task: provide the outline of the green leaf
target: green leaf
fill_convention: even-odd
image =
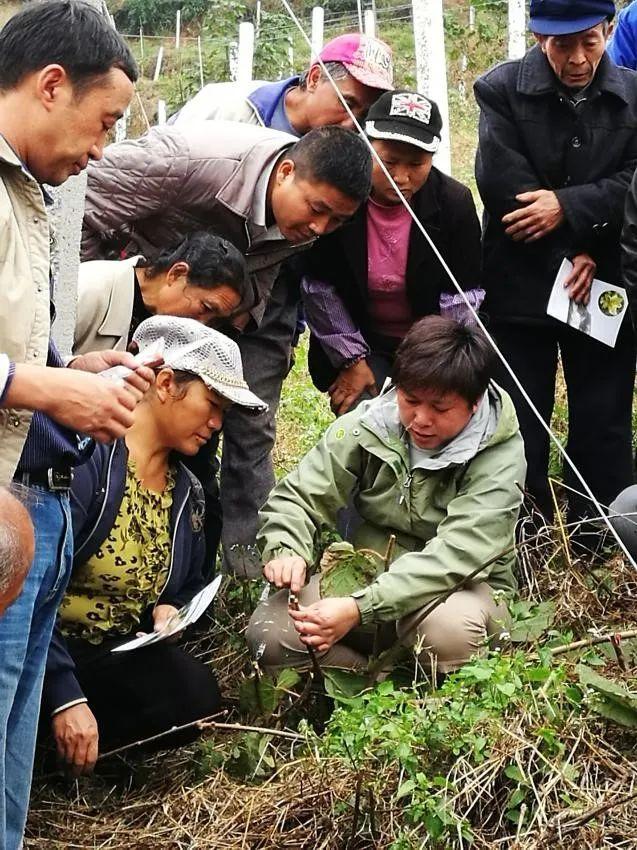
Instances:
[[[243,712],[260,715],[267,716],[273,713],[278,703],[280,692],[276,689],[272,680],[269,676],[263,675],[259,677],[251,677],[244,680],[241,684],[239,690],[239,704]]]
[[[467,679],[473,678],[477,681],[485,681],[490,680],[493,676],[494,672],[493,668],[485,666],[476,665],[464,665],[457,674],[460,678]]]
[[[514,764],[510,764],[504,769],[504,773],[507,778],[511,779],[520,783],[526,783],[526,779],[524,775],[518,766]]]
[[[507,803],[507,809],[517,809],[521,803],[525,800],[526,796],[526,790],[520,787],[518,787],[512,794],[509,799]]]
[[[555,618],[555,605],[552,601],[548,600],[535,605],[523,602],[517,602],[511,607],[513,620],[510,630],[511,642],[530,642],[538,640],[544,632],[552,626]]]
[[[435,839],[439,838],[443,834],[444,828],[444,824],[441,818],[437,814],[431,813],[425,815],[424,820],[425,825],[430,835]]]
[[[382,567],[377,560],[361,552],[357,552],[350,543],[337,543],[329,546],[322,555],[320,566],[320,589],[321,597],[345,597],[362,588],[366,587],[373,582]]]
[[[414,779],[408,779],[401,784],[398,789],[395,795],[394,799],[398,800],[406,796],[412,792],[416,788],[416,783]]]
[[[512,697],[516,690],[515,684],[508,682],[504,683],[500,683],[496,684],[496,689],[508,697]]]
[[[324,668],[323,670],[325,689],[329,696],[341,702],[349,703],[348,698],[353,698],[358,696],[371,685],[367,677],[353,672],[334,668]]]
[[[593,694],[589,700],[589,705],[592,710],[609,720],[628,727],[637,728],[637,694],[629,691],[624,685],[600,675],[585,665],[581,664],[576,668],[581,684],[592,690]]]
[[[276,688],[282,690],[291,690],[294,686],[300,682],[301,678],[300,674],[297,671],[290,668],[286,668],[281,670],[277,678],[276,684]]]

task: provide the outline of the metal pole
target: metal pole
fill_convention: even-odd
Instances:
[[[449,113],[443,13],[442,0],[412,0],[417,78],[417,89],[436,102],[440,110],[443,123],[441,144],[435,156],[436,166],[445,173],[451,173],[451,156],[449,126]]]
[[[200,88],[204,88],[204,71],[202,53],[202,49],[201,36],[198,36],[197,39],[198,59],[199,63],[200,81]]]
[[[177,10],[176,15],[176,27],[175,44],[175,48],[178,50],[180,47],[180,41],[181,19],[181,10]]]
[[[526,51],[526,33],[525,29],[526,21],[526,13],[524,0],[508,0],[508,57],[511,59],[517,59],[523,57]]]
[[[143,33],[143,29],[141,25],[139,30],[140,44],[140,61],[143,62],[144,58],[144,50]]]
[[[376,27],[375,14],[373,9],[367,9],[364,13],[364,31],[366,35],[373,38],[376,34]]]
[[[253,78],[254,36],[254,25],[250,22],[242,22],[239,26],[238,64],[237,79],[238,82],[250,82]]]
[[[323,47],[324,33],[324,8],[317,6],[312,9],[311,24],[311,32],[312,54],[311,61],[317,57]]]
[[[164,49],[163,45],[160,46],[157,58],[155,70],[153,77],[153,82],[158,81],[160,74],[162,62],[163,61]]]
[[[359,26],[359,31],[363,33],[363,19],[362,0],[357,0],[357,7]]]

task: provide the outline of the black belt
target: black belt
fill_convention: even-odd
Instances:
[[[52,468],[21,473],[17,475],[18,480],[26,486],[35,485],[41,486],[51,491],[66,491],[70,489],[72,484],[74,472],[72,467],[67,467],[58,469]]]

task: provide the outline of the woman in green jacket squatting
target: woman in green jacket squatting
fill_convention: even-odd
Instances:
[[[526,469],[523,444],[510,396],[490,380],[494,360],[490,345],[480,330],[435,315],[415,323],[398,349],[390,388],[336,421],[294,471],[275,487],[261,513],[260,543],[266,579],[282,590],[256,608],[247,631],[248,643],[265,668],[309,666],[308,646],[313,647],[322,665],[350,669],[366,667],[376,637],[376,649],[385,649],[397,640],[419,648],[422,664],[442,672],[454,671],[484,645],[487,636],[498,634],[507,610],[503,602],[495,600],[492,591],[515,591],[513,543]],[[362,521],[351,539],[354,546],[384,553],[391,535],[397,536],[391,565],[368,585],[344,597],[321,598],[319,576],[307,577],[319,531],[335,528],[336,514],[347,503],[351,493]],[[418,623],[422,610],[508,548],[508,553],[497,558]],[[289,591],[298,595],[299,611],[289,608]]]

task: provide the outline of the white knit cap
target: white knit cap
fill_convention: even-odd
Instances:
[[[233,340],[193,319],[161,315],[148,318],[140,324],[133,335],[133,341],[138,344],[140,354],[160,339],[164,339],[163,363],[174,370],[181,370],[197,375],[206,386],[232,402],[259,412],[267,410],[268,406],[251,391],[244,379],[239,348]]]

